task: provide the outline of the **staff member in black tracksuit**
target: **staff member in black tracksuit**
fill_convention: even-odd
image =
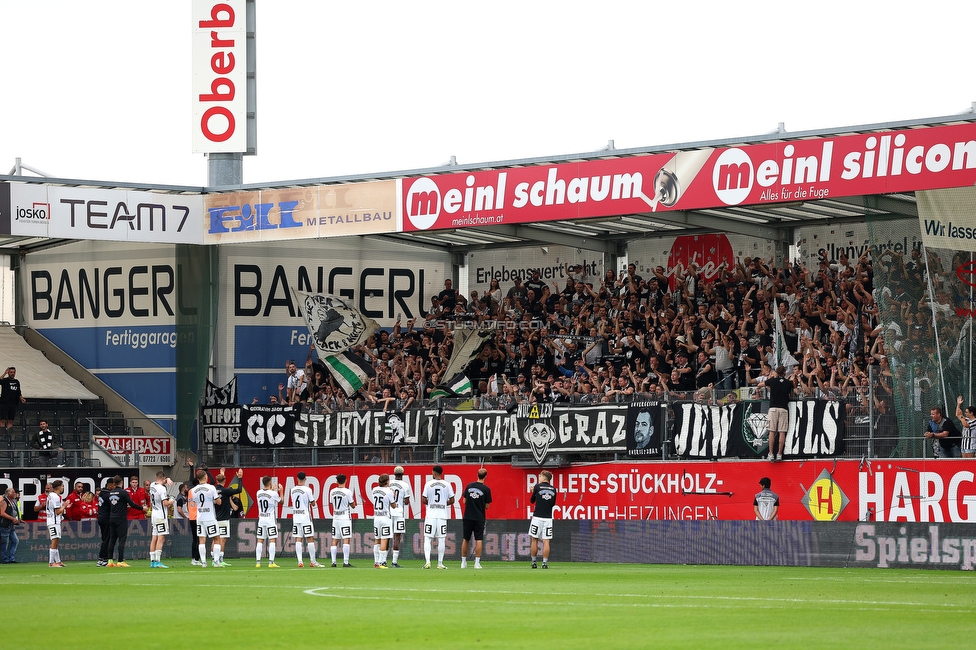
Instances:
[[[118,561],[116,566],[129,567],[124,558],[125,544],[127,536],[128,527],[127,512],[129,508],[140,510],[144,512],[148,511],[148,507],[144,507],[136,504],[123,487],[122,477],[117,475],[114,478],[116,487],[108,491],[108,500],[110,505],[109,526],[111,531],[108,556],[110,559],[117,544],[118,550]]]
[[[243,469],[238,470],[236,476],[238,480],[235,486],[224,487],[225,474],[222,467],[216,477],[215,485],[220,498],[220,503],[215,505],[215,515],[218,527],[218,535],[213,545],[219,549],[219,557],[218,562],[227,566],[223,561],[223,557],[229,537],[230,530],[229,521],[231,517],[231,497],[240,494],[243,488],[242,480],[243,474]]]
[[[115,482],[114,477],[109,477],[106,481],[105,485],[100,490],[97,497],[98,506],[97,515],[97,520],[102,540],[98,558],[97,566],[103,567],[107,566],[110,558],[109,551],[109,544],[111,535],[110,520],[110,513],[111,505],[109,499],[109,494],[115,486]]]

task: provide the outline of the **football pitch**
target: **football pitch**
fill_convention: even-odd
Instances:
[[[403,569],[377,570],[361,559],[351,569],[297,569],[294,557],[279,557],[280,569],[254,568],[254,561],[236,557],[229,568],[195,568],[185,559],[164,559],[171,569],[150,569],[148,560],[131,561],[132,568],[96,568],[93,563],[72,563],[60,570],[39,563],[4,566],[0,572],[4,625],[2,648],[42,647],[89,648],[258,647],[550,648],[745,647],[964,647],[971,642],[976,603],[973,572],[903,570],[558,563],[547,569],[530,570],[528,563],[487,562],[483,570],[460,569],[456,560],[445,570],[422,570],[420,561],[408,560]]]

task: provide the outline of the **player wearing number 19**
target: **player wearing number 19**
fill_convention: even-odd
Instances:
[[[283,485],[273,484],[271,476],[265,476],[261,478],[263,488],[257,492],[256,497],[259,515],[256,536],[256,568],[260,568],[264,540],[268,541],[268,568],[281,568],[275,563],[276,547],[278,535],[277,514],[277,508],[283,497],[284,489]]]
[[[323,566],[317,562],[315,556],[314,529],[311,517],[311,511],[316,503],[313,492],[306,484],[307,478],[305,472],[299,472],[296,476],[298,484],[290,491],[292,506],[293,528],[292,532],[295,543],[296,552],[299,568],[304,567],[302,542],[305,541],[309,556],[310,568],[319,568]]]
[[[374,511],[374,568],[387,569],[386,563],[388,550],[392,537],[393,524],[390,515],[391,507],[395,502],[395,497],[392,490],[388,487],[390,480],[389,474],[381,474],[378,480],[378,485],[372,490],[371,495]]]
[[[432,540],[436,537],[438,541],[438,569],[447,569],[443,562],[445,551],[445,543],[447,530],[448,508],[455,500],[455,495],[450,484],[443,479],[443,468],[439,465],[435,465],[432,469],[432,479],[427,481],[422,492],[422,502],[428,507],[424,523],[424,550],[426,563],[423,568],[429,570],[432,545]]]
[[[338,541],[342,539],[343,563],[343,568],[352,568],[350,561],[350,545],[352,530],[351,515],[356,503],[353,493],[346,486],[346,474],[337,474],[336,479],[337,485],[330,490],[329,499],[333,516],[331,555],[332,567],[337,567]]]

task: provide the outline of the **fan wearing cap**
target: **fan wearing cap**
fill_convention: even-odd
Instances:
[[[675,362],[672,373],[678,373],[678,382],[675,388],[679,391],[693,391],[696,387],[696,373],[694,367],[691,366],[688,353],[684,349],[679,349],[675,356]]]

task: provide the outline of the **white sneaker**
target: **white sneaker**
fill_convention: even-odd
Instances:
[[[461,569],[463,569],[467,568],[467,562],[466,558],[462,558],[460,566]]]
[[[474,569],[481,569],[483,568],[481,564],[479,564],[481,563],[476,561],[474,565]]]
[[[783,455],[781,454],[777,454],[776,459],[778,461],[783,461]]]

